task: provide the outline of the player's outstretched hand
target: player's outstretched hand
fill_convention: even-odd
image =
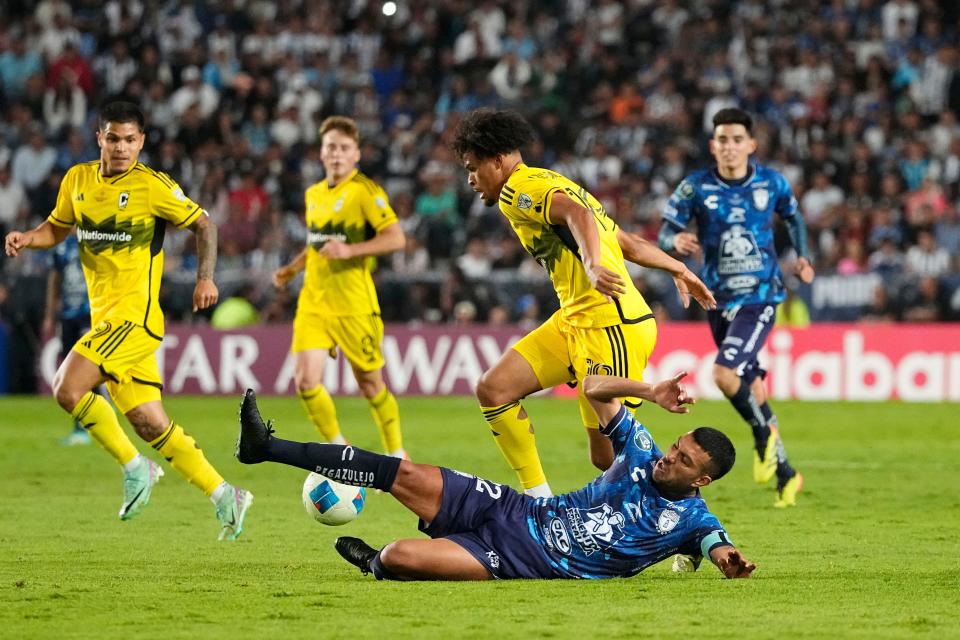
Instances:
[[[197,281],[193,295],[193,311],[195,312],[209,307],[216,303],[219,295],[217,285],[210,279],[206,278],[202,278]]]
[[[622,279],[619,274],[607,268],[600,265],[596,265],[587,270],[588,278],[592,286],[609,300],[613,298],[619,298],[625,291],[624,284]]]
[[[815,276],[815,270],[809,261],[803,257],[799,257],[795,264],[794,271],[801,281],[809,285],[813,280]]]
[[[711,310],[717,307],[716,301],[712,293],[702,281],[691,271],[685,267],[683,271],[678,275],[674,275],[673,278],[682,302],[684,308],[688,308],[691,295],[704,310]]]
[[[5,238],[5,252],[7,256],[13,257],[17,256],[21,248],[29,247],[28,239],[25,233],[17,231],[14,231],[7,234]]]
[[[689,409],[686,405],[690,405],[695,404],[696,400],[688,394],[686,388],[680,381],[688,374],[684,371],[677,374],[670,379],[659,383],[654,386],[653,393],[654,399],[658,405],[670,412],[677,413],[688,413]]]
[[[695,255],[700,253],[701,249],[696,235],[689,232],[682,232],[676,234],[674,238],[674,249],[679,255],[684,256]]]
[[[733,547],[722,547],[717,551],[716,564],[726,577],[731,579],[738,578],[749,578],[756,568],[756,564],[747,560],[740,551]]]

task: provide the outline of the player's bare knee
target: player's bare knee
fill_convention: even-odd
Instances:
[[[88,391],[72,388],[60,381],[56,381],[54,385],[53,394],[56,401],[65,411],[72,412],[81,399]]]
[[[305,393],[315,388],[320,384],[319,380],[307,375],[295,374],[295,384],[298,393]]]
[[[497,406],[521,399],[516,396],[516,391],[503,384],[501,379],[492,371],[486,371],[480,378],[475,389],[475,393],[481,405],[488,407]]]
[[[381,392],[385,385],[382,381],[371,381],[363,380],[358,382],[358,387],[365,398],[370,399],[374,398]]]
[[[713,370],[713,377],[716,384],[725,395],[729,397],[735,394],[740,385],[740,379],[735,370],[729,368],[724,366],[715,364]]]
[[[417,557],[415,552],[409,540],[398,540],[389,544],[382,549],[380,553],[380,560],[384,567],[392,573],[401,575],[405,572],[416,567]]]

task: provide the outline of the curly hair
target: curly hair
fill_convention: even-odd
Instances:
[[[462,159],[467,152],[471,153],[481,160],[518,150],[534,139],[534,132],[530,124],[518,113],[514,111],[483,108],[471,112],[464,116],[457,126],[451,146],[458,158]]]

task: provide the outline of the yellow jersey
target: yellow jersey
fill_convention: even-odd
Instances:
[[[333,188],[325,179],[309,187],[305,194],[307,237],[307,248],[304,285],[298,301],[300,309],[335,316],[381,313],[371,273],[375,260],[368,257],[360,257],[343,260],[329,260],[318,253],[328,240],[335,239],[348,244],[363,242],[397,221],[396,215],[390,206],[384,189],[356,169]]]
[[[499,195],[499,207],[525,248],[548,272],[560,302],[562,319],[577,327],[602,327],[638,322],[650,316],[650,308],[635,286],[625,267],[622,251],[617,240],[617,225],[605,212],[601,203],[583,188],[556,172],[520,164],[507,180]],[[550,217],[551,198],[556,191],[563,193],[592,212],[599,237],[601,250],[600,264],[620,275],[625,284],[625,293],[610,302],[590,285],[578,246],[570,229],[565,224],[554,224]]]
[[[109,318],[121,318],[142,326],[157,339],[162,338],[164,330],[163,316],[158,299],[163,267],[163,241],[167,221],[181,228],[194,223],[203,212],[200,206],[185,196],[181,188],[167,175],[137,162],[122,174],[104,178],[100,172],[100,161],[96,160],[72,166],[62,180],[55,208],[46,220],[53,225],[64,228],[77,227],[81,261],[89,293],[92,327]]]

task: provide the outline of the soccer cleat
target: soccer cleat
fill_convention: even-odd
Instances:
[[[798,472],[793,475],[782,487],[778,488],[778,496],[774,504],[774,508],[786,508],[792,506],[796,506],[796,497],[803,487],[804,482],[804,478],[802,474]]]
[[[353,537],[338,537],[335,542],[335,548],[340,555],[347,561],[360,569],[363,575],[367,575],[371,572],[370,563],[379,551],[371,547],[361,539]]]
[[[777,446],[779,438],[779,434],[775,428],[771,428],[765,447],[764,454],[762,459],[754,447],[753,454],[753,474],[755,482],[759,484],[765,484],[772,479],[776,472],[778,460],[777,453]]]
[[[73,446],[86,445],[91,443],[91,436],[84,430],[73,430],[70,434],[60,439],[59,443],[63,446]]]
[[[225,492],[216,503],[216,515],[221,527],[218,540],[236,540],[242,532],[243,523],[247,512],[253,501],[253,496],[251,492],[228,485]]]
[[[702,556],[695,556],[683,554],[676,554],[674,558],[671,569],[673,573],[695,572],[699,567],[702,560]]]
[[[120,520],[128,520],[134,517],[148,504],[153,487],[164,474],[163,469],[155,462],[147,458],[141,458],[140,464],[133,470],[124,473],[124,501],[119,511]]]
[[[239,411],[240,430],[236,444],[235,457],[243,464],[255,464],[264,461],[266,457],[265,450],[273,432],[272,421],[264,424],[256,403],[256,395],[252,389],[247,389]]]

